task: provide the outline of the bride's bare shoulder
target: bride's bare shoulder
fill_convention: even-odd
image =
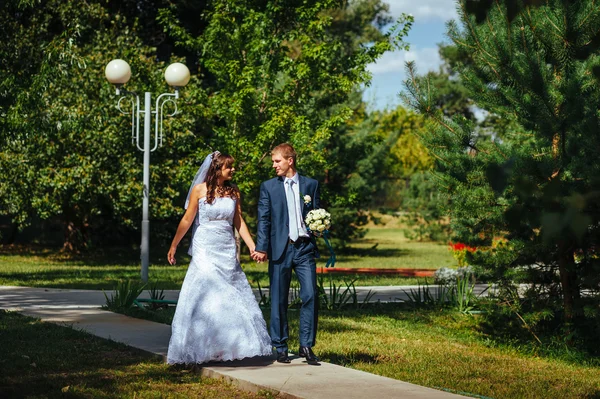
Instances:
[[[195,185],[193,189],[193,195],[196,195],[198,199],[206,196],[207,190],[206,183],[201,183],[196,185]]]

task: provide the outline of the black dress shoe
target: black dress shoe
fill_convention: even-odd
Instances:
[[[317,363],[321,360],[314,354],[311,348],[311,347],[300,346],[299,351],[299,356],[305,358],[306,358],[308,364],[313,365],[319,365],[319,363]]]
[[[288,355],[288,351],[287,350],[283,350],[285,351],[277,352],[277,362],[282,363],[291,363],[291,360]]]

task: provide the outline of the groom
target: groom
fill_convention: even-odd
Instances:
[[[296,168],[296,152],[291,145],[286,143],[276,146],[272,151],[272,161],[277,177],[261,183],[258,207],[258,227],[256,248],[253,257],[258,263],[269,259],[269,268],[271,307],[270,332],[272,343],[277,351],[277,361],[281,363],[290,363],[287,343],[289,336],[287,314],[289,289],[293,269],[299,281],[302,304],[300,311],[299,356],[306,358],[308,364],[317,365],[319,360],[312,351],[316,337],[318,305],[319,300],[316,282],[316,264],[315,259],[318,255],[315,239],[307,230],[303,219],[310,210],[319,208],[319,186],[316,180],[299,175]]]

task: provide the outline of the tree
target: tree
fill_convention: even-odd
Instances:
[[[468,55],[461,52],[456,46],[443,44],[438,44],[438,50],[442,63],[438,71],[431,71],[427,73],[426,79],[435,89],[436,98],[432,100],[432,104],[443,111],[444,116],[451,117],[458,114],[470,120],[475,121],[474,108],[467,89],[463,84],[458,73],[458,67],[463,63],[468,62]]]
[[[131,193],[141,185],[135,179],[135,156],[125,150],[120,132],[127,125],[102,103],[99,94],[103,92],[106,98],[110,89],[104,83],[100,74],[106,56],[115,55],[118,47],[125,49],[124,55],[142,55],[134,65],[142,77],[158,80],[151,74],[147,56],[152,52],[134,36],[117,35],[118,28],[128,31],[128,26],[117,19],[111,25],[103,7],[93,3],[79,4],[50,1],[43,5],[11,2],[3,3],[0,15],[5,43],[2,47],[2,98],[0,103],[3,115],[0,130],[3,143],[0,155],[0,167],[7,172],[0,182],[2,213],[11,215],[22,227],[35,215],[43,219],[58,216],[65,228],[65,249],[73,250],[85,244],[88,238],[87,232],[92,220],[101,225],[102,220],[120,212],[119,207],[130,209],[136,204],[136,197]],[[128,215],[124,212],[122,216],[126,221]],[[121,199],[111,202],[111,197]]]
[[[417,172],[410,176],[406,189],[401,193],[402,199],[401,209],[404,213],[404,220],[408,228],[405,229],[405,236],[410,239],[440,241],[446,241],[450,232],[448,223],[445,212],[448,206],[448,198],[446,194],[441,192],[437,189],[436,183],[430,171],[424,171],[422,172]]]
[[[183,1],[90,1],[83,4],[49,0],[41,1],[3,2],[0,6],[0,28],[5,39],[0,44],[0,140],[0,169],[9,172],[0,176],[0,214],[8,215],[22,227],[36,216],[45,219],[58,218],[65,227],[65,249],[79,249],[92,239],[121,241],[120,231],[126,236],[139,226],[141,193],[141,156],[128,143],[129,120],[112,108],[114,92],[101,75],[105,64],[114,57],[129,60],[134,76],[128,90],[163,92],[161,72],[167,62],[184,60],[195,74],[178,103],[182,112],[164,126],[172,135],[151,159],[151,220],[177,222],[189,180],[205,155],[216,148],[236,156],[240,173],[236,180],[245,196],[246,207],[251,210],[259,182],[271,175],[266,159],[273,144],[287,140],[299,148],[302,169],[320,179],[332,161],[327,150],[334,129],[350,117],[352,110],[346,103],[357,87],[371,79],[365,67],[391,48],[402,46],[412,19],[405,16],[389,33],[377,35],[369,23],[387,10],[379,1],[338,2],[296,2],[215,1],[205,4]],[[342,40],[334,22],[339,13],[360,22],[351,45]]]
[[[374,207],[398,207],[400,199],[398,195],[404,185],[404,180],[414,172],[428,167],[429,157],[421,143],[416,138],[423,121],[420,116],[401,107],[391,110],[367,112],[365,103],[357,99],[353,116],[343,125],[338,127],[332,137],[327,149],[330,161],[330,168],[325,170],[324,187],[331,202],[334,206],[336,221],[341,220],[345,230],[338,236],[339,230],[335,231],[337,237],[352,238],[364,236],[365,231],[359,228],[368,222],[369,217],[368,210]],[[336,245],[346,245],[343,241]]]
[[[597,250],[599,242],[600,213],[598,208],[600,131],[598,116],[600,102],[599,69],[600,7],[593,1],[459,1],[460,24],[449,23],[448,33],[458,50],[468,55],[468,61],[459,63],[459,76],[476,105],[507,121],[510,127],[502,139],[482,140],[473,123],[460,116],[449,119],[431,101],[437,96],[416,76],[414,65],[410,64],[406,101],[436,123],[437,128],[423,138],[435,158],[440,187],[452,198],[450,212],[452,227],[457,239],[475,246],[491,248],[493,239],[504,238],[507,244],[474,255],[472,260],[502,281],[509,281],[517,270],[525,269],[534,294],[530,299],[539,306],[551,307],[558,293],[562,302],[554,314],[572,327],[590,315],[585,304],[592,298],[582,298],[582,290],[599,290]]]
[[[239,166],[244,176],[236,179],[246,194],[246,205],[252,210],[247,217],[252,226],[259,182],[272,176],[269,160],[271,147],[280,142],[290,142],[299,151],[299,170],[324,182],[322,189],[322,202],[333,214],[335,235],[342,243],[356,234],[356,228],[365,221],[359,203],[348,199],[345,195],[349,190],[333,186],[329,173],[340,165],[336,133],[345,131],[345,124],[351,117],[359,87],[371,79],[365,67],[386,51],[407,46],[402,40],[413,22],[411,17],[403,16],[387,34],[381,33],[381,28],[390,23],[386,6],[378,0],[359,0],[351,2],[332,1],[308,3],[301,7],[295,2],[272,4],[257,4],[245,1],[232,1],[215,2],[207,17],[210,22],[202,36],[193,36],[168,9],[160,17],[179,45],[191,53],[202,53],[200,71],[219,88],[209,95],[209,107],[218,124],[211,126],[214,136],[205,138],[208,145],[217,144],[243,161]]]

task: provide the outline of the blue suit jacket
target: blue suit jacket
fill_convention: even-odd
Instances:
[[[286,197],[283,177],[277,177],[261,183],[258,205],[258,225],[256,250],[267,253],[269,260],[276,261],[282,257],[289,242],[289,222]],[[319,185],[316,180],[299,175],[299,191],[301,195],[300,201],[302,210],[303,220],[311,209],[320,209]],[[311,241],[315,251],[315,257],[319,257],[314,236],[311,235]],[[312,198],[310,204],[305,204],[302,196],[308,195]]]

